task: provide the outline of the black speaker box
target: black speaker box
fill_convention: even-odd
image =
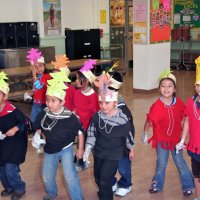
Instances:
[[[4,48],[16,48],[16,30],[15,23],[4,23],[2,24],[3,26],[3,34]]]
[[[98,29],[89,29],[85,30],[65,30],[66,40],[66,54],[69,58],[70,59],[75,59],[90,58],[99,59],[100,57],[100,30]]]
[[[27,23],[25,22],[19,22],[17,23],[16,24],[16,46],[19,47],[26,47],[28,46],[27,33]]]
[[[75,51],[74,36],[74,32],[69,30],[65,30],[65,37],[66,35],[65,44],[65,49],[67,57],[71,60],[76,59],[75,56]]]
[[[37,22],[27,22],[27,30],[28,46],[31,47],[39,47],[39,37],[38,30],[38,26]]]

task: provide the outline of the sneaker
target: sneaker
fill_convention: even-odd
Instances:
[[[115,195],[123,197],[127,195],[127,194],[131,192],[131,187],[127,187],[129,188],[118,188],[115,193]]]
[[[159,191],[157,187],[157,181],[153,181],[151,185],[151,188],[149,190],[150,193],[155,193],[159,192]]]
[[[188,189],[184,191],[183,192],[184,197],[185,196],[189,196],[192,195],[193,191],[192,189]]]
[[[115,192],[117,191],[118,187],[118,183],[116,181],[115,185],[112,186],[112,191]]]
[[[46,195],[43,197],[43,200],[55,200],[57,195],[52,196],[48,194],[44,194]]]
[[[22,198],[25,193],[25,191],[23,192],[13,192],[15,193],[11,196],[11,200],[18,200]]]
[[[14,192],[14,190],[12,189],[5,189],[1,192],[1,196],[4,197],[12,195]]]
[[[86,169],[89,167],[89,163],[88,162],[84,162],[82,166],[79,162],[76,162],[75,164],[75,168],[78,173],[80,171]]]

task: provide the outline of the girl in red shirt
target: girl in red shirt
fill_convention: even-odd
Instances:
[[[192,173],[193,173],[196,192],[197,198],[194,200],[200,200],[200,139],[199,135],[200,131],[200,57],[199,57],[195,60],[196,66],[196,74],[195,91],[196,91],[193,97],[189,98],[186,104],[185,111],[186,117],[184,123],[182,137],[180,142],[176,145],[177,151],[181,150],[183,149],[185,140],[188,133],[189,133],[189,140],[187,146],[188,153],[191,157]]]
[[[179,142],[181,135],[183,116],[184,118],[184,104],[181,99],[175,97],[176,85],[176,79],[174,75],[169,72],[171,71],[165,70],[161,75],[159,84],[159,88],[161,96],[151,107],[146,120],[144,127],[144,132],[142,135],[142,140],[145,145],[149,142],[152,142],[152,147],[156,149],[157,156],[156,167],[156,172],[152,180],[151,186],[149,190],[150,193],[156,193],[162,191],[164,186],[166,168],[170,151],[174,162],[178,170],[181,182],[183,194],[185,196],[191,195],[194,188],[193,178],[191,173],[182,155],[182,151],[176,154],[175,145]],[[148,140],[147,134],[151,126],[153,129],[153,133],[152,137]]]
[[[98,96],[97,94],[92,87],[93,82],[96,78],[90,69],[92,69],[94,64],[97,62],[93,60],[89,60],[85,62],[83,67],[77,72],[76,77],[76,81],[78,89],[76,91],[74,97],[75,112],[77,116],[78,116],[83,127],[85,133],[86,133],[93,115],[100,109],[98,100]],[[81,160],[80,160],[75,164],[77,171],[79,171],[88,167],[88,165]]]

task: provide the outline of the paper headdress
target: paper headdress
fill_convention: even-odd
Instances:
[[[70,75],[70,71],[68,67],[69,62],[70,62],[66,55],[56,55],[55,57],[56,61],[52,61],[51,64],[55,67],[53,68],[61,71],[64,71],[65,72],[67,77]],[[68,82],[72,82],[71,81],[68,77]]]
[[[8,94],[10,89],[9,90],[9,86],[8,83],[4,80],[7,80],[8,79],[6,74],[5,74],[3,70],[1,73],[0,71],[0,92],[1,90],[4,94]]]
[[[196,78],[195,85],[198,84],[200,84],[200,56],[195,60],[196,68]]]
[[[103,101],[110,102],[117,101],[118,99],[118,92],[114,90],[109,89],[109,88],[111,84],[111,78],[107,73],[103,72],[98,78],[98,82],[97,86],[99,87],[99,101]]]
[[[52,79],[47,81],[48,85],[47,86],[47,90],[46,95],[53,96],[54,96],[62,100],[66,99],[65,98],[66,93],[66,89],[68,88],[65,83],[66,82],[67,82],[68,77],[66,75],[64,71],[59,71],[61,72],[50,73],[50,74],[52,77]]]
[[[45,62],[44,57],[43,57],[41,52],[37,49],[35,48],[31,48],[27,53],[27,57],[26,55],[27,61],[31,63],[31,65],[34,65],[38,63],[42,63],[45,64]]]
[[[119,61],[115,63],[114,63],[110,69],[109,69],[107,73],[109,74],[111,78],[109,79],[111,80],[110,87],[111,87],[117,90],[122,86],[123,79],[121,75],[116,71],[114,71],[114,67],[115,69],[118,65]]]
[[[90,83],[93,83],[95,81],[96,77],[91,71],[92,68],[93,70],[95,63],[96,65],[96,60],[89,59],[88,61],[85,61],[83,66],[79,71],[83,73],[85,77],[89,80]]]
[[[167,69],[163,70],[164,71],[160,74],[159,78],[159,82],[160,81],[163,79],[167,78],[172,79],[176,84],[176,78],[171,72],[169,69]]]

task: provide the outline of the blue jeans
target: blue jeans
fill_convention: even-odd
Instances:
[[[194,188],[194,184],[192,175],[184,159],[181,150],[177,155],[175,150],[172,150],[171,152],[173,160],[177,168],[179,173],[180,179],[182,186],[182,190],[184,191],[188,189],[192,189]],[[154,177],[153,178],[154,183],[154,187],[158,189],[160,191],[163,189],[164,185],[165,177],[165,173],[170,151],[162,148],[160,143],[159,145],[158,143],[157,152],[156,171],[156,173]]]
[[[41,110],[45,108],[47,106],[45,104],[41,104],[33,102],[31,113],[31,121],[33,125],[33,129],[35,129],[34,124],[36,120],[38,115],[41,111]]]
[[[117,182],[117,178],[115,176],[113,179],[113,186],[116,182],[118,183],[118,187],[121,188],[127,188],[131,186],[132,184],[131,177],[132,179],[131,172],[131,160],[130,162],[129,157],[124,157],[120,159],[118,163],[118,171],[120,175],[121,176],[119,180]]]
[[[0,167],[0,179],[2,184],[4,188],[10,190],[14,190],[14,192],[25,192],[25,184],[21,179],[20,174],[19,176],[20,169],[18,165],[11,163],[6,163],[5,165]]]
[[[43,181],[45,185],[45,189],[47,194],[52,197],[56,197],[58,192],[58,191],[55,179],[59,161],[60,159],[62,165],[65,182],[67,186],[67,189],[68,193],[72,200],[81,200],[83,199],[83,195],[80,184],[79,179],[79,178],[75,169],[74,162],[73,145],[72,145],[67,148],[61,150],[60,152],[52,154],[45,153],[44,156],[42,167],[42,175]]]

